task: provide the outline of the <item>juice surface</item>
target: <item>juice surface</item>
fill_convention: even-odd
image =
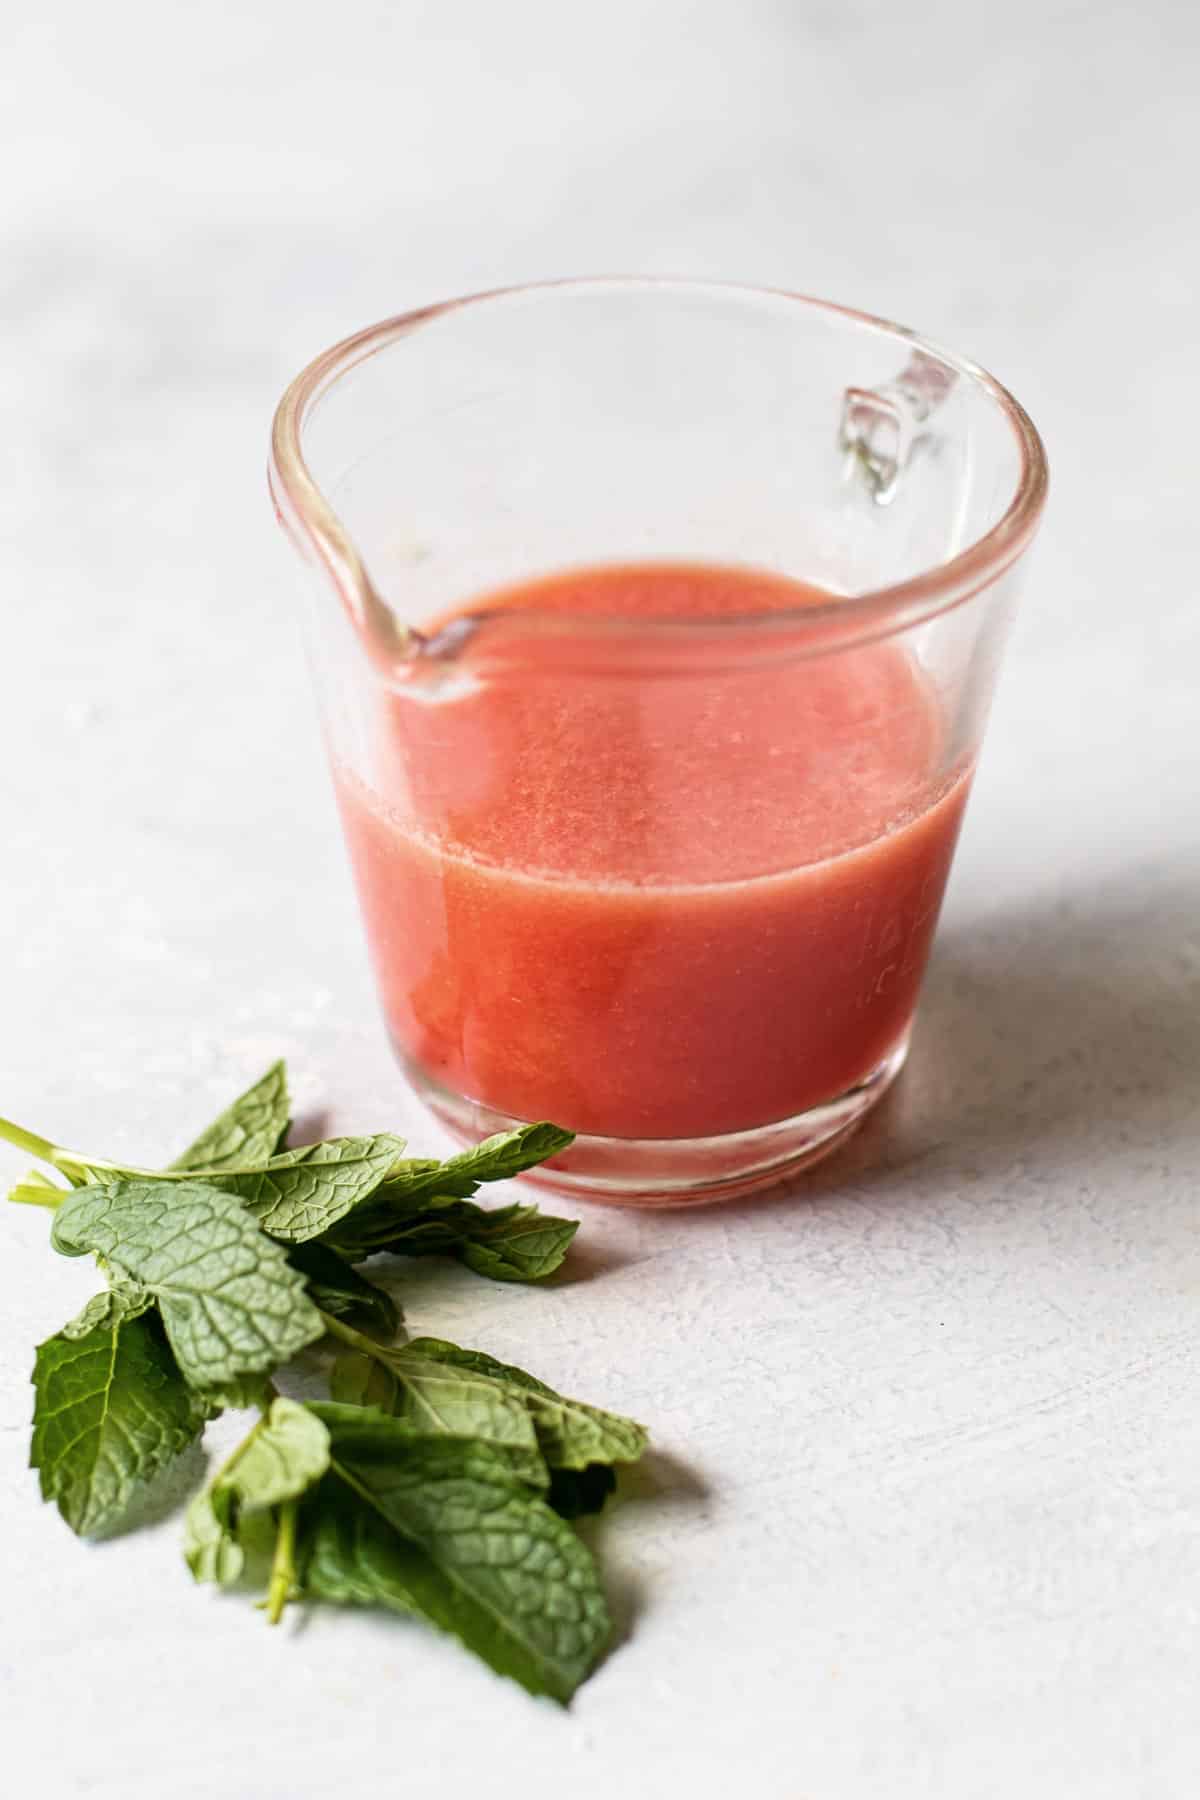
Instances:
[[[531,623],[499,663],[437,691],[394,691],[375,724],[369,783],[343,770],[338,792],[389,1027],[400,1049],[440,1084],[521,1119],[550,1118],[577,1131],[622,1137],[695,1137],[751,1129],[834,1099],[864,1078],[897,1045],[911,1018],[965,802],[968,772],[943,770],[942,720],[925,681],[903,648],[884,642],[813,658],[730,655],[730,623],[673,668],[659,650],[644,668],[645,630],[589,668],[585,651],[564,667],[561,640]],[[831,596],[780,578],[739,569],[653,565],[573,571],[474,602],[468,611],[593,613],[629,619],[720,618],[800,607]]]

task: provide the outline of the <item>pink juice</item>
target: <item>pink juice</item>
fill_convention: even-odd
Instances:
[[[509,645],[504,671],[452,683],[444,699],[394,691],[378,728],[373,785],[342,771],[338,792],[387,1021],[401,1052],[440,1085],[517,1119],[549,1118],[579,1132],[629,1138],[686,1138],[742,1131],[801,1114],[861,1084],[901,1043],[911,1021],[966,799],[969,769],[945,769],[942,719],[926,681],[905,649],[887,641],[802,660],[782,657],[737,665],[720,633],[690,654],[686,673],[630,658],[604,672],[563,664],[562,640],[533,629]],[[701,620],[794,608],[831,596],[773,576],[721,567],[650,565],[573,571],[472,603],[470,614],[522,611]]]

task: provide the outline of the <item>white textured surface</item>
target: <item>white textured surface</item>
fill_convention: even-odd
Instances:
[[[5,1217],[2,1397],[4,1604],[1,1762],[38,1795],[307,1800],[337,1791],[542,1797],[751,1792],[776,1800],[1183,1800],[1200,1766],[1200,993],[1196,530],[1198,15],[1186,2],[869,5],[860,0],[554,5],[82,5],[8,10],[0,56],[2,524],[5,654],[0,670],[1,1109],[78,1142],[164,1154],[273,1053],[293,1057],[305,1106],[337,1128],[411,1120],[377,1025],[293,628],[292,573],[263,491],[264,432],[277,390],[307,356],[346,330],[408,304],[501,279],[618,268],[720,275],[800,287],[898,316],[985,360],[1024,398],[1048,436],[1057,482],[962,849],[910,1073],[885,1120],[794,1197],[692,1217],[588,1216],[575,1282],[532,1294],[423,1270],[407,1283],[410,1316],[649,1420],[663,1461],[599,1532],[631,1634],[566,1716],[526,1700],[448,1645],[396,1622],[328,1613],[271,1635],[247,1607],[192,1591],[172,1523],[92,1550],[72,1541],[24,1471],[30,1348],[85,1296],[84,1269],[46,1254],[39,1214]]]

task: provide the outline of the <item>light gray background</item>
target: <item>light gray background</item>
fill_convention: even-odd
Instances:
[[[295,635],[296,579],[263,492],[264,439],[275,396],[302,361],[347,330],[413,303],[500,280],[615,269],[718,275],[796,287],[892,314],[982,359],[1015,388],[1046,432],[1056,480],[956,874],[910,1071],[893,1105],[852,1151],[789,1197],[685,1218],[589,1213],[573,1282],[531,1293],[425,1271],[406,1283],[411,1318],[647,1419],[663,1457],[599,1533],[629,1637],[565,1715],[526,1699],[448,1644],[392,1620],[324,1613],[271,1634],[245,1605],[192,1590],[174,1522],[95,1549],[71,1540],[25,1470],[30,1350],[85,1298],[88,1274],[47,1254],[42,1215],[3,1218],[3,1764],[39,1795],[307,1800],[342,1787],[421,1797],[759,1793],[771,1800],[1166,1800],[1195,1794],[1200,1773],[1200,993],[1196,530],[1198,23],[1189,4],[715,2],[158,5],[74,3],[5,10],[0,58],[3,657],[0,663],[0,1111],[100,1149],[163,1156],[275,1053],[294,1058],[303,1110],[333,1128],[418,1125],[379,1031]]]

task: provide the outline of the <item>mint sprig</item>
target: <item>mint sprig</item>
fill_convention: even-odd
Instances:
[[[276,1623],[292,1599],[388,1607],[452,1633],[493,1668],[536,1693],[567,1701],[603,1651],[609,1623],[598,1569],[568,1521],[605,1503],[620,1464],[636,1461],[647,1445],[641,1425],[565,1397],[519,1369],[432,1336],[397,1342],[401,1316],[392,1295],[353,1265],[369,1256],[446,1254],[495,1280],[539,1282],[560,1265],[577,1226],[520,1204],[487,1209],[471,1200],[481,1185],[518,1174],[568,1147],[570,1134],[543,1123],[500,1134],[447,1160],[404,1158],[405,1141],[386,1132],[289,1149],[287,1070],[279,1062],[218,1117],[167,1170],[147,1169],[64,1148],[2,1119],[0,1136],[47,1163],[69,1186],[34,1171],[9,1196],[52,1211],[51,1245],[66,1256],[94,1255],[108,1287],[36,1352],[32,1460],[45,1495],[80,1536],[106,1532],[124,1519],[135,1496],[226,1407],[258,1412],[246,1436],[187,1508],[184,1553],[196,1579],[228,1585],[263,1566],[267,1618]],[[275,1381],[299,1351],[328,1355],[332,1403],[306,1404],[280,1394]]]
[[[562,1152],[573,1140],[572,1134],[543,1121],[496,1135],[444,1161],[404,1158],[405,1139],[388,1133],[331,1139],[290,1149],[280,1141],[288,1107],[285,1069],[280,1062],[236,1101],[168,1169],[158,1170],[64,1147],[0,1117],[0,1137],[49,1163],[75,1188],[127,1182],[156,1183],[167,1189],[196,1181],[237,1197],[270,1236],[284,1243],[322,1243],[354,1263],[382,1253],[409,1255],[447,1254],[492,1279],[527,1282],[543,1280],[560,1266],[578,1225],[519,1204],[489,1210],[469,1202],[481,1184],[510,1178]],[[29,1205],[58,1206],[62,1193],[35,1173],[11,1190],[9,1198]]]

